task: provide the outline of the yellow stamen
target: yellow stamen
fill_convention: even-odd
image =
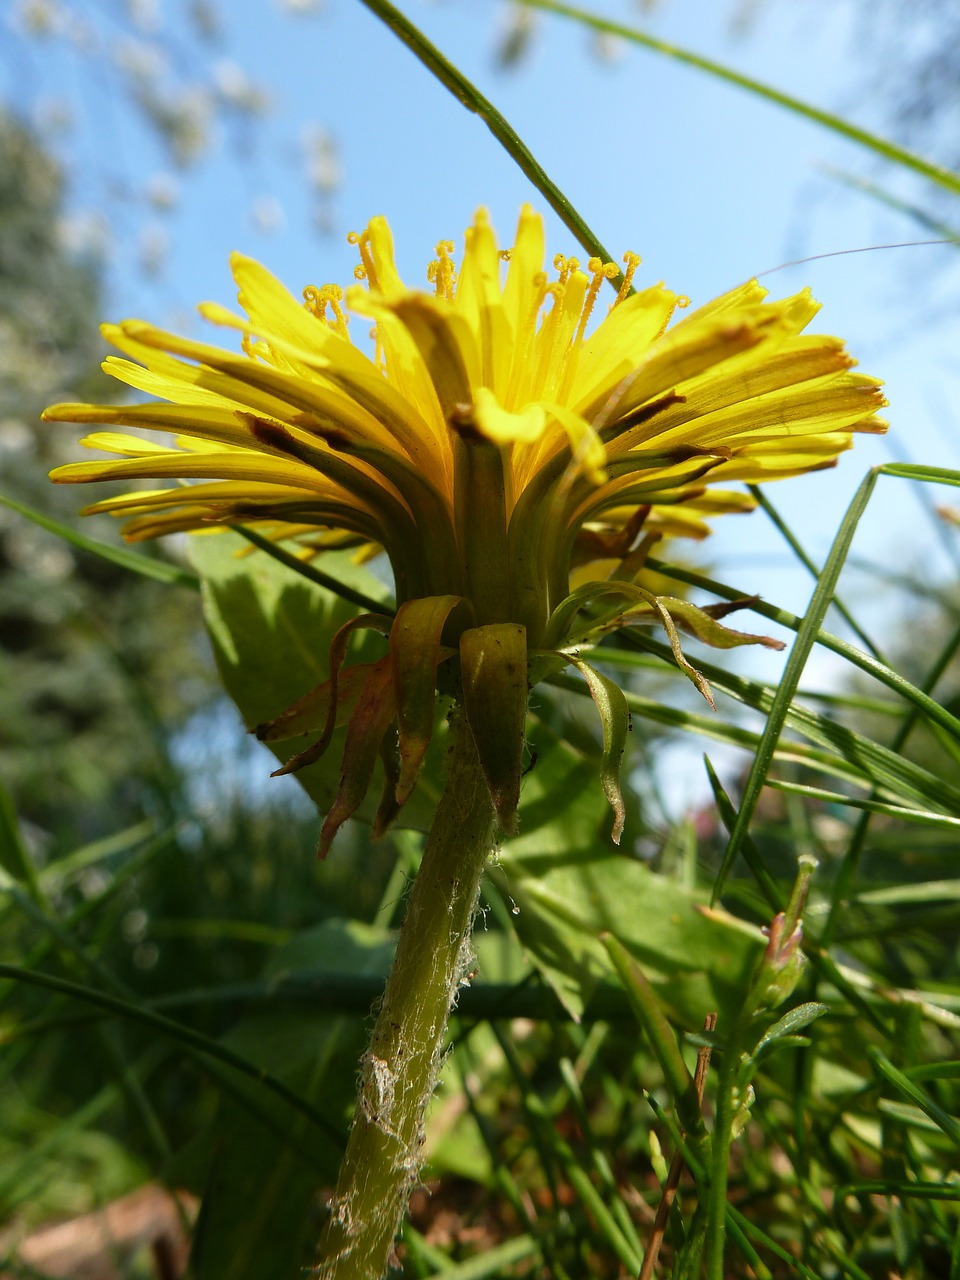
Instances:
[[[553,266],[557,270],[559,277],[558,282],[561,286],[566,284],[571,274],[579,269],[580,265],[579,259],[572,257],[568,258],[561,254],[557,254],[553,260]]]
[[[592,279],[587,291],[573,344],[575,348],[581,344],[600,289],[604,281],[613,279],[617,273],[616,264],[610,263],[603,264],[598,257],[591,257],[588,262],[588,268],[592,275]]]
[[[311,285],[303,289],[305,308],[318,319],[326,324],[344,338],[348,338],[347,321],[342,308],[343,290],[339,285],[327,284],[319,288]],[[329,306],[333,318],[328,318],[326,313]]]
[[[618,272],[614,263],[603,263],[599,257],[591,257],[588,262],[588,268],[592,274],[592,279],[583,302],[578,324],[565,365],[563,377],[558,396],[559,403],[566,403],[579,363],[579,355],[585,334],[600,288],[605,280],[613,279]]]
[[[450,302],[454,301],[455,286],[457,279],[455,264],[451,257],[455,247],[453,241],[441,241],[434,247],[438,257],[427,265],[427,280],[435,286],[435,295],[439,298],[443,298]]]
[[[629,294],[633,277],[642,260],[640,256],[629,251],[622,256],[625,267],[623,279],[616,299],[613,305],[614,307],[624,300]]]
[[[361,265],[354,268],[354,277],[358,280],[368,280],[371,288],[375,291],[379,291],[379,282],[375,263],[370,248],[370,233],[369,228],[362,233],[350,232],[347,237],[348,243],[356,246],[361,257]]]

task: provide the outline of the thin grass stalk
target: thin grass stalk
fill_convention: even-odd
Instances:
[[[815,580],[819,578],[820,570],[808,554],[764,491],[760,485],[750,484],[747,489],[789,546],[792,551]],[[886,663],[884,656],[874,642],[860,626],[849,610],[836,595],[832,602],[834,607],[866,649],[879,661]]]
[[[407,17],[386,0],[361,0],[451,93],[463,107],[480,117],[493,135],[533,185],[543,196],[589,255],[600,257],[603,262],[615,261],[566,196],[547,174],[529,149],[490,100],[413,25]],[[623,274],[619,273],[611,281],[618,288]]]
[[[658,39],[642,31],[557,0],[518,0],[524,6],[574,20],[602,34],[618,37],[714,77],[812,121],[892,162],[921,176],[955,194],[960,194],[960,175],[911,152],[891,141],[861,128],[842,118],[717,62],[680,47]]]
[[[823,932],[823,945],[831,945],[839,920],[841,908],[852,890],[871,817],[868,809],[862,815],[858,821],[835,879],[830,908]],[[960,648],[960,626],[951,634],[920,687],[923,693],[931,694],[945,671]],[[915,704],[908,708],[891,743],[891,750],[899,753],[917,724],[919,712]]]
[[[748,830],[801,676],[831,601],[857,527],[879,477],[880,469],[872,469],[864,478],[849,506],[835,538],[786,664],[754,761],[744,787],[739,813],[714,885],[712,902],[719,900],[726,879]]]
[[[131,551],[127,547],[113,545],[85,535],[66,524],[31,507],[5,494],[0,493],[0,506],[8,508],[42,528],[56,535],[72,546],[142,575],[165,583],[181,586],[199,592],[201,588],[200,579],[190,572],[157,556]]]
[[[0,978],[46,988],[104,1010],[111,1014],[137,1022],[171,1038],[191,1051],[216,1059],[254,1080],[311,1120],[328,1140],[340,1142],[340,1137],[330,1121],[309,1102],[272,1075],[222,1043],[147,1007],[47,973],[0,962]]]

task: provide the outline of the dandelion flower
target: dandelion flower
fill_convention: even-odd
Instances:
[[[882,431],[880,384],[856,371],[841,339],[804,332],[819,308],[807,290],[776,302],[753,280],[694,310],[661,284],[630,292],[639,259],[628,253],[621,288],[610,307],[601,300],[602,285],[619,274],[613,264],[557,256],[547,272],[542,219],[524,206],[510,251],[500,251],[487,214],[480,209],[468,231],[459,268],[451,241],[440,241],[426,274],[430,289],[408,288],[398,273],[389,225],[378,216],[354,240],[360,259],[353,287],[308,287],[298,302],[261,264],[236,254],[232,261],[242,315],[210,303],[199,308],[205,319],[243,335],[238,354],[136,321],[104,326],[105,337],[123,354],[106,359],[105,372],[157,400],[117,406],[61,404],[46,410],[46,419],[169,431],[172,445],[101,429],[82,442],[115,458],[72,463],[51,473],[56,482],[171,480],[191,483],[109,497],[85,509],[125,517],[128,540],[241,522],[309,557],[334,544],[384,549],[394,570],[398,604],[414,646],[425,646],[434,667],[458,647],[461,667],[492,662],[469,647],[497,626],[512,670],[533,651],[567,649],[589,633],[573,626],[596,566],[621,584],[637,571],[637,541],[664,533],[705,534],[705,516],[750,508],[747,495],[723,487],[733,481],[764,482],[832,465],[856,433]],[[403,635],[393,626],[393,691],[382,704],[378,725],[399,716],[403,776],[398,802],[408,794],[421,757],[427,704],[402,685]],[[507,822],[519,784],[519,757],[513,751],[503,794],[497,804]],[[633,615],[668,617],[671,609],[633,588]],[[526,680],[512,675],[513,701],[526,700]],[[353,340],[370,320],[373,349]],[[491,690],[482,680],[473,696],[486,703]]]

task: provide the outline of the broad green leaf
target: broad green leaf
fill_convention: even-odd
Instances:
[[[538,762],[524,780],[519,837],[506,841],[490,874],[506,901],[513,903],[515,930],[531,958],[567,1009],[579,1018],[599,980],[610,977],[611,964],[598,935],[605,931],[612,933],[643,966],[663,1005],[690,1028],[700,1028],[706,1012],[718,1011],[721,1027],[731,1024],[765,942],[760,932],[723,913],[703,909],[704,896],[656,873],[609,843],[606,833],[607,811],[596,760],[583,757],[537,724],[529,734]]]
[[[337,630],[357,613],[355,606],[261,551],[252,552],[241,536],[228,533],[191,540],[192,557],[203,581],[204,612],[223,682],[249,728],[272,720],[297,700],[327,680],[330,642]],[[296,773],[296,778],[320,808],[327,811],[338,791],[346,728],[336,730],[329,748],[321,759]],[[388,589],[371,574],[353,563],[349,552],[325,555],[325,570],[374,601],[390,599]],[[422,829],[428,827],[436,800],[438,771],[427,768],[400,818],[401,823]],[[379,635],[366,632],[352,641],[347,663],[378,660],[385,653],[385,642]],[[382,785],[382,766],[378,765],[372,786],[357,815],[371,821]],[[296,743],[281,742],[269,747],[282,763],[295,753]],[[442,744],[435,745],[437,762],[442,754]],[[266,753],[263,770],[270,772]]]

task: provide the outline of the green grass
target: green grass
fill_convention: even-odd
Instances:
[[[615,1277],[639,1272],[676,1151],[683,1167],[659,1242],[658,1277],[960,1280],[960,980],[958,976],[960,757],[957,606],[952,584],[917,584],[885,567],[871,582],[922,632],[870,635],[852,609],[851,549],[867,504],[896,502],[904,484],[960,484],[958,473],[893,463],[869,472],[838,527],[825,565],[817,567],[765,497],[766,518],[811,579],[811,600],[802,618],[765,601],[753,611],[795,633],[777,686],[697,660],[718,698],[715,716],[695,705],[668,645],[640,631],[611,636],[590,658],[622,686],[635,723],[622,853],[612,851],[588,687],[571,675],[539,688],[530,732],[540,755],[525,784],[521,831],[487,881],[476,941],[480,976],[462,998],[428,1135],[427,1194],[416,1194],[399,1253],[404,1277]],[[308,1265],[346,1134],[359,1052],[421,841],[409,830],[375,846],[359,822],[346,829],[327,865],[313,862],[314,821],[224,785],[215,811],[190,812],[192,787],[168,746],[169,814],[114,833],[107,822],[81,847],[43,847],[0,791],[0,1215],[20,1232],[100,1205],[153,1178],[201,1197],[191,1271],[200,1280],[286,1280]],[[625,27],[547,0],[527,3],[633,40],[854,138],[884,162],[960,194],[960,178],[850,124]],[[494,107],[385,0],[365,1],[467,107],[477,112],[592,253],[603,248]],[[716,805],[692,818],[664,814],[655,763],[659,745],[684,736],[720,745],[740,769],[705,767]],[[190,573],[59,530],[76,545],[175,586],[197,586]],[[798,871],[804,869],[803,964],[785,938],[760,961],[777,913],[797,916]],[[844,663],[846,675],[829,695],[804,689],[804,670],[817,647]],[[654,570],[724,600],[749,595],[749,582],[725,583],[655,560]],[[366,607],[369,596],[325,571],[311,588]],[[698,1050],[710,1053],[701,1107],[692,1078]],[[838,602],[850,639],[825,631],[828,608]],[[54,530],[56,523],[9,500],[8,506]]]

